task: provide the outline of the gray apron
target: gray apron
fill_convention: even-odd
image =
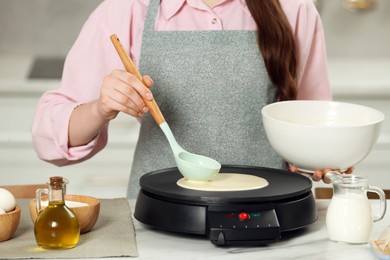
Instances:
[[[273,150],[267,140],[262,123],[261,108],[274,100],[275,89],[269,78],[261,55],[258,48],[255,31],[155,31],[155,21],[160,1],[150,1],[147,13],[143,35],[140,63],[140,74],[151,76],[155,83],[151,89],[155,99],[160,108],[178,143],[187,151],[214,158],[222,164],[260,166],[275,168],[284,168],[284,162]],[[139,179],[144,174],[153,171],[176,166],[173,154],[165,136],[149,113],[142,118],[139,137],[134,156],[128,192],[128,198],[135,198],[139,190]]]

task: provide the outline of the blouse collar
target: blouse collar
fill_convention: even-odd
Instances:
[[[187,4],[195,8],[204,9],[204,5],[201,3],[201,0],[161,0],[160,11],[163,16],[167,21],[177,14],[177,12],[181,9],[184,4]],[[239,1],[240,5],[247,14],[250,15],[250,13],[248,9],[247,8],[245,0],[225,0],[222,2],[233,1]],[[150,0],[153,1],[155,0]]]

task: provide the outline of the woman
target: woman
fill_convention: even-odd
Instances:
[[[270,148],[263,129],[260,110],[267,103],[283,100],[306,99],[331,99],[322,26],[319,16],[311,0],[270,0],[264,1],[244,0],[106,0],[92,13],[67,57],[60,88],[56,90],[45,93],[39,102],[32,129],[33,140],[39,157],[57,165],[67,165],[80,162],[91,157],[101,150],[107,142],[108,124],[120,112],[138,118],[142,124],[132,166],[128,196],[133,197],[138,193],[140,176],[151,171],[175,166],[173,155],[163,134],[148,112],[142,97],[150,100],[155,98],[178,142],[186,150],[214,158],[222,164],[253,165],[277,168],[285,167],[284,161]],[[145,83],[150,90],[133,76],[125,71],[109,39],[110,34],[117,34],[144,76]],[[320,180],[324,174],[319,170],[312,179]]]

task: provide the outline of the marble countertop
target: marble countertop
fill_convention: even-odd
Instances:
[[[139,259],[202,259],[221,259],[225,260],[234,259],[338,259],[362,259],[366,260],[373,259],[378,259],[368,244],[360,245],[352,245],[333,242],[328,239],[325,223],[326,210],[329,202],[328,200],[317,200],[318,216],[318,220],[312,225],[303,231],[298,236],[285,239],[267,246],[245,247],[218,247],[214,245],[205,237],[189,236],[170,233],[148,228],[136,220],[134,222],[139,253]],[[384,219],[375,223],[372,235],[373,239],[377,238],[387,225],[390,225],[390,214],[388,211]],[[375,211],[376,201],[372,200],[373,208]],[[134,200],[130,204],[134,213]],[[390,206],[390,201],[387,201],[388,207]]]

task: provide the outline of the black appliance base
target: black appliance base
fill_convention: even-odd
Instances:
[[[252,174],[262,177],[268,177],[270,191],[265,190],[244,192],[212,192],[188,191],[176,185],[166,191],[164,182],[155,191],[152,187],[156,185],[150,180],[164,180],[168,183],[176,182],[181,176],[176,169],[170,169],[145,175],[141,179],[141,188],[137,200],[134,215],[137,220],[146,225],[159,229],[172,232],[202,235],[207,236],[213,244],[221,246],[232,245],[259,245],[268,244],[280,240],[285,232],[301,229],[315,222],[317,218],[317,214],[315,200],[311,190],[311,180],[299,175],[280,170],[254,167],[246,167],[224,166],[220,172],[242,172],[248,174]],[[281,181],[279,175],[276,183],[270,178],[269,173],[282,175]],[[290,188],[282,189],[277,183],[284,180]],[[260,194],[264,192],[269,195]],[[241,199],[236,200],[237,196]]]

